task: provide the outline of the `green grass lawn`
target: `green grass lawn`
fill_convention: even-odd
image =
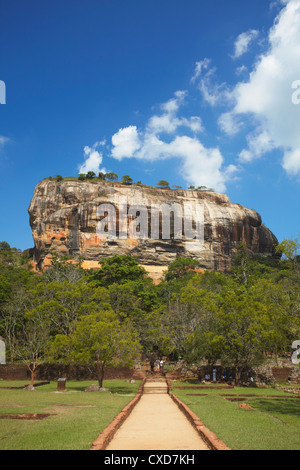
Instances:
[[[212,389],[199,388],[199,383],[197,388],[181,390],[175,386],[193,386],[189,383],[173,382],[172,392],[192,410],[197,414],[203,423],[230,447],[234,450],[300,450],[300,397],[270,388],[236,387],[232,389],[224,390],[216,388]],[[244,402],[251,406],[250,410],[240,409],[238,405]],[[241,398],[241,401],[229,401],[228,398]],[[255,395],[246,397],[240,395]],[[192,394],[202,394],[197,396]]]
[[[7,414],[19,414],[48,413],[52,415],[42,420],[25,420],[5,418],[0,419],[0,450],[88,450],[96,438],[121,410],[124,406],[132,400],[137,392],[140,382],[136,381],[133,385],[123,380],[108,380],[104,382],[104,387],[109,388],[110,392],[84,392],[85,388],[95,382],[88,381],[84,382],[67,381],[67,390],[63,392],[57,392],[57,382],[52,382],[48,385],[37,387],[35,391],[0,389],[0,415]],[[5,381],[0,381],[0,387],[17,387],[29,383],[15,381],[11,382]]]
[[[33,391],[0,389],[0,414],[18,414],[49,413],[51,416],[41,420],[0,419],[0,450],[88,450],[101,432],[133,397],[137,393],[140,382],[130,384],[124,380],[107,380],[104,384],[111,392],[84,392],[85,387],[95,382],[88,381],[84,382],[67,381],[67,391],[57,393],[57,381],[38,387]],[[195,412],[208,428],[234,450],[300,450],[300,398],[288,398],[296,396],[269,388],[254,388],[236,387],[229,390],[197,388],[181,390],[175,386],[189,386],[193,384],[174,382],[172,391]],[[12,381],[0,381],[0,387],[15,387],[24,385],[24,382]],[[238,408],[240,402],[245,402],[251,406],[251,411]],[[241,401],[229,401],[228,398],[241,398]],[[255,395],[246,397],[241,395]]]

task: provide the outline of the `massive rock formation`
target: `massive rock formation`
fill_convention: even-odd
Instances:
[[[64,180],[59,182],[47,179],[37,184],[29,209],[30,223],[35,244],[33,252],[35,266],[39,269],[43,269],[49,259],[49,252],[55,252],[61,255],[82,256],[86,261],[86,267],[96,267],[101,259],[116,254],[132,254],[155,278],[178,256],[191,257],[199,260],[199,267],[208,270],[228,270],[231,266],[232,260],[236,255],[240,242],[244,242],[252,253],[272,257],[277,240],[270,230],[263,225],[259,214],[238,204],[232,204],[228,196],[210,191],[199,191],[162,189],[145,186],[93,181]],[[159,227],[154,226],[153,208],[155,204],[161,208],[163,204],[181,209],[184,222],[186,204],[203,209],[204,235],[204,243],[185,234],[185,226],[181,235],[181,227],[176,226],[177,216],[171,212],[171,232],[167,237],[162,229],[162,218],[159,219]],[[101,230],[110,219],[111,225],[105,227],[110,229],[114,224],[115,228],[114,237],[109,239]],[[193,230],[196,231],[198,220],[193,217]],[[142,219],[144,207],[147,210],[146,218]],[[137,235],[144,233],[143,239]],[[121,209],[120,201],[125,202]],[[114,209],[110,215],[110,208]]]

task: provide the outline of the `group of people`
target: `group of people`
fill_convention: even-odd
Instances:
[[[163,360],[158,360],[157,358],[156,362],[156,366],[157,370],[160,370],[158,371],[163,372]],[[155,372],[154,371],[155,364],[154,360],[151,360],[150,363],[151,373]]]

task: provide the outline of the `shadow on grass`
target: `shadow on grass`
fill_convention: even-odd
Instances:
[[[255,400],[255,405],[253,402],[253,406],[256,406],[260,411],[265,412],[272,415],[278,413],[283,415],[300,416],[300,402],[287,399],[283,398],[278,398],[275,400],[265,399]]]
[[[114,383],[110,381],[104,381],[103,386],[109,390],[108,392],[103,391],[98,393],[111,393],[124,394],[133,393],[133,394],[137,393],[138,385],[134,384],[130,384]],[[93,384],[98,386],[98,381],[90,382],[74,382],[70,381],[66,383],[66,389],[69,391],[73,391],[84,392],[87,387]]]

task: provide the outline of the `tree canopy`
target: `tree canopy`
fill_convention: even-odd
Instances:
[[[178,256],[168,267],[160,283],[156,285],[134,257],[117,255],[101,259],[97,270],[84,270],[80,259],[59,258],[54,252],[52,258],[52,267],[41,273],[35,273],[30,268],[28,254],[11,247],[5,242],[0,242],[0,336],[5,340],[9,362],[23,360],[31,368],[43,361],[77,361],[96,366],[98,373],[99,384],[103,382],[103,373],[108,365],[132,364],[142,351],[144,354],[180,356],[188,362],[205,361],[209,364],[220,363],[234,368],[237,383],[246,370],[260,363],[271,353],[277,355],[289,353],[292,342],[300,335],[300,286],[299,239],[285,241],[277,247],[283,258],[270,259],[250,255],[246,247],[242,244],[229,272],[199,271],[198,260]]]

